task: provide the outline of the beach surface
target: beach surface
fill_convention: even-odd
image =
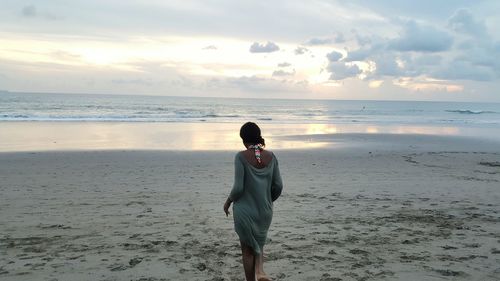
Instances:
[[[309,149],[276,149],[285,186],[283,194],[274,204],[274,216],[265,250],[266,272],[276,280],[500,280],[500,148],[496,142],[461,137],[401,134],[316,134],[275,138],[273,142],[286,141],[331,144]],[[232,218],[224,215],[222,206],[232,187],[234,150],[230,151],[106,150],[2,152],[0,158],[0,280],[244,280],[238,238],[234,231]]]

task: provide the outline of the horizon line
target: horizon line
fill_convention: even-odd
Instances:
[[[48,92],[16,91],[6,90],[0,89],[0,93],[27,94],[43,94],[66,95],[80,95],[103,96],[126,96],[141,97],[139,96],[148,97],[160,97],[183,98],[202,98],[210,99],[208,98],[231,99],[239,99],[254,100],[258,98],[246,97],[238,97],[216,96],[196,96],[192,95],[180,96],[173,95],[151,94],[132,94],[122,93],[118,94],[106,93],[94,93],[72,92]],[[500,101],[463,101],[441,100],[416,100],[394,99],[390,100],[386,99],[340,99],[330,98],[332,99],[324,98],[279,98],[259,97],[259,99],[272,100],[287,100],[320,101],[365,101],[394,102],[434,102],[441,103],[445,102],[460,103],[491,103],[500,104]]]

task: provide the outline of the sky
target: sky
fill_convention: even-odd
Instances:
[[[500,102],[500,1],[429,1],[389,0],[370,1],[278,0],[274,1],[174,0],[0,0],[0,90],[30,92],[238,97],[265,98],[473,101],[484,102]]]

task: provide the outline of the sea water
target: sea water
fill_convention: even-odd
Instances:
[[[500,104],[494,103],[395,101],[335,100],[250,99],[232,98],[170,97],[161,96],[119,95],[61,94],[0,92],[0,121],[91,121],[114,122],[173,122],[198,123],[202,122],[219,123],[242,123],[250,120],[262,123],[289,124],[360,124],[391,125],[470,126],[500,128]]]

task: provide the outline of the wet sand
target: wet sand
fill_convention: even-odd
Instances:
[[[358,145],[315,149],[274,150],[279,159],[285,186],[282,197],[276,201],[274,217],[265,251],[267,273],[277,280],[500,280],[500,151],[497,146],[476,140],[405,135],[344,135],[344,139],[306,137],[311,142],[339,142]],[[0,280],[243,280],[239,243],[233,230],[232,217],[226,218],[222,210],[222,205],[231,187],[234,151],[109,151],[104,150],[69,152],[24,152],[0,153]]]

